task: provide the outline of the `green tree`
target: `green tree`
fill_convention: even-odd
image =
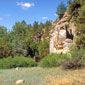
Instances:
[[[10,54],[10,50],[8,42],[9,42],[8,38],[8,34],[6,28],[4,26],[0,26],[0,57],[6,57]]]
[[[42,58],[46,56],[49,52],[49,42],[46,38],[46,40],[40,41],[40,43],[38,45],[38,49],[40,58]]]
[[[74,0],[69,4],[68,9],[68,13],[72,16],[72,20],[73,18],[75,25],[76,23],[76,36],[75,41],[76,43],[79,47],[83,47],[81,46],[85,47],[85,0]]]
[[[51,21],[45,21],[47,22],[43,24],[45,25],[39,24],[42,25],[42,32],[43,32],[42,36],[42,40],[39,42],[38,47],[39,55],[41,58],[46,56],[49,52],[49,34],[52,27],[52,25]]]
[[[29,39],[26,39],[29,34],[28,33],[28,26],[25,21],[20,22],[15,23],[14,27],[13,25],[13,31],[11,32],[12,38],[12,43],[11,41],[13,51],[15,55],[17,55],[15,54],[21,55],[26,51],[25,46],[28,40]],[[29,37],[28,36],[28,38],[29,38]],[[31,38],[30,37],[30,39],[31,39]]]
[[[51,23],[52,22],[48,21],[45,23],[41,23],[39,24],[38,22],[34,22],[34,24],[32,25],[25,24],[27,23],[24,21],[20,22],[16,22],[14,26],[13,27],[12,31],[11,32],[7,32],[7,31],[4,27],[0,27],[0,50],[1,48],[0,53],[0,55],[3,56],[5,55],[6,56],[10,56],[8,55],[7,55],[10,51],[10,55],[12,56],[20,55],[33,57],[36,56],[36,55],[41,57],[47,55],[49,50],[49,34],[51,27]],[[3,52],[3,55],[2,54]]]
[[[61,2],[57,9],[56,14],[57,14],[59,19],[61,19],[63,16],[66,10],[66,6]]]

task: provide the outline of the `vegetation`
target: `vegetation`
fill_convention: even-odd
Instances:
[[[51,23],[52,22],[48,21],[44,24],[42,23],[38,24],[38,22],[34,22],[33,26],[31,25],[26,24],[26,22],[24,21],[20,22],[16,22],[14,26],[13,25],[13,30],[10,32],[7,31],[5,27],[1,26],[0,27],[0,58],[2,58],[10,56],[16,56],[16,55],[20,56],[20,55],[28,57],[28,56],[32,57],[37,56],[42,57],[47,55],[48,53],[49,45],[48,47],[49,43],[49,32],[51,27]]]
[[[63,85],[85,85],[85,68],[81,69],[78,68],[85,67],[85,0],[68,0],[68,12],[70,16],[69,19],[73,20],[74,23],[76,27],[76,30],[75,45],[71,46],[70,52],[66,54],[49,54],[49,38],[50,38],[49,34],[52,27],[52,25],[50,21],[45,22],[47,23],[42,23],[34,22],[33,26],[28,24],[24,21],[20,22],[16,22],[11,32],[8,32],[6,28],[4,26],[0,26],[0,70],[0,85],[15,85],[17,79],[24,80],[23,85],[58,85],[56,84]],[[66,9],[65,5],[61,3],[58,8],[56,13],[58,14],[58,18],[61,19],[64,14],[66,10]],[[34,59],[37,58],[42,59],[37,64]],[[33,67],[35,68],[19,68],[21,67]],[[60,65],[63,69],[58,68]],[[57,68],[48,68],[49,67],[55,67]],[[68,69],[77,69],[75,70],[70,70]],[[46,67],[44,69],[40,67]],[[15,69],[17,67],[20,69]],[[67,69],[69,70],[67,71],[66,69]],[[12,68],[14,69],[9,69]],[[6,70],[3,70],[4,69]]]
[[[56,84],[63,85],[85,85],[85,74],[84,76],[85,72],[85,67],[84,69],[68,70],[68,71],[60,69],[61,68],[45,68],[36,67],[32,68],[19,68],[19,70],[11,69],[4,69],[6,70],[1,69],[0,72],[0,85],[10,85],[10,84],[12,85],[17,85],[14,83],[17,83],[15,82],[19,80],[23,80],[26,81],[22,84],[24,85],[30,85],[28,84],[33,85],[58,85]]]
[[[27,24],[24,20],[20,22],[16,22],[13,26],[12,31],[8,32],[5,26],[0,26],[0,68],[8,68],[19,67],[36,66],[36,64],[33,59],[36,57],[39,57],[37,58],[41,59],[40,64],[41,66],[46,67],[53,67],[58,66],[62,64],[66,68],[76,68],[80,66],[84,65],[85,61],[85,1],[81,0],[68,0],[68,7],[67,7],[62,3],[59,5],[57,10],[56,13],[57,14],[59,19],[61,19],[63,16],[67,8],[68,14],[69,12],[70,17],[69,19],[73,20],[76,26],[76,33],[75,42],[77,46],[76,45],[77,49],[76,47],[70,54],[72,55],[64,54],[49,54],[49,38],[50,38],[49,34],[51,29],[52,29],[52,25],[51,21],[47,21],[44,23],[40,23],[36,22],[35,21],[33,25]],[[15,57],[18,56],[20,57]],[[66,61],[69,60],[68,62]],[[65,62],[64,64],[62,63]],[[9,57],[10,56],[12,57]]]
[[[48,55],[41,60],[40,65],[40,66],[45,67],[56,67],[61,65],[62,62],[63,64],[63,62],[71,59],[71,56],[68,56],[68,54],[62,54],[64,55],[60,54],[50,54]]]
[[[73,50],[69,53],[65,54],[50,54],[45,57],[41,60],[40,65],[42,67],[56,67],[60,66],[64,69],[75,69],[80,68],[85,66],[85,49],[83,48],[78,49],[76,46],[73,46],[73,48],[70,48]]]
[[[75,41],[78,47],[85,47],[85,33],[84,35],[85,31],[85,0],[70,0],[70,2],[68,6],[68,12],[71,16],[71,20],[72,18],[74,22],[75,23],[77,28],[76,31],[76,37]]]
[[[11,51],[9,47],[9,42],[7,30],[5,27],[1,26],[0,27],[0,58],[2,58],[4,56],[5,57],[9,56]]]
[[[11,57],[0,59],[0,69],[6,69],[20,67],[32,67],[37,66],[37,63],[33,60],[31,58],[27,58],[22,56],[17,56],[13,58]]]
[[[77,69],[85,66],[85,49],[83,48],[78,49],[78,48],[74,46],[72,49],[71,54],[71,59],[67,60],[69,61],[65,61],[60,65],[65,69]]]
[[[23,67],[30,67],[38,65],[35,63],[33,59],[35,58],[33,57],[37,57],[41,58],[45,56],[49,53],[49,32],[51,27],[51,23],[52,22],[48,21],[44,24],[42,23],[38,24],[38,22],[34,22],[33,26],[31,25],[26,24],[26,22],[24,21],[20,22],[16,22],[14,26],[13,25],[13,30],[10,32],[8,32],[6,28],[2,26],[0,26],[0,68],[8,68]],[[16,57],[17,56],[19,57]]]
[[[63,16],[66,10],[66,6],[61,2],[61,3],[58,7],[56,13],[57,14],[59,19],[61,19]]]
[[[83,66],[85,66],[85,33],[84,35],[85,31],[85,1],[81,0],[68,0],[69,4],[68,2],[68,10],[67,10],[70,16],[70,19],[73,20],[74,24],[75,22],[76,30],[76,35],[75,39],[76,47],[70,50],[73,50],[71,51],[71,55],[72,59],[68,61],[66,61],[62,64],[63,68],[68,69],[75,69],[79,68]]]

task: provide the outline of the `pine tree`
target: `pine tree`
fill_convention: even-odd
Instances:
[[[63,16],[66,10],[66,6],[61,2],[57,9],[56,14],[57,14],[59,19],[61,19]]]

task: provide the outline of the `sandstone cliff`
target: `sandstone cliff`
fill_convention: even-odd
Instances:
[[[70,21],[68,20],[69,16],[67,13],[67,11],[62,18],[62,19],[59,20],[53,23],[54,27],[55,28],[51,30],[50,35],[50,53],[65,53],[69,51],[70,49],[69,50],[70,47],[73,43],[75,35],[75,30],[76,28],[73,22],[72,21],[71,19]]]

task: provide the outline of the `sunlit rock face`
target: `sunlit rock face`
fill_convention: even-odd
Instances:
[[[73,21],[68,22],[68,16],[69,16],[66,12],[65,14],[61,20],[57,21],[57,23],[55,25],[54,29],[51,31],[50,36],[50,53],[65,53],[69,52],[70,48],[69,50],[70,47],[73,43],[73,38],[75,35],[75,29],[76,29],[73,23],[71,22]]]

